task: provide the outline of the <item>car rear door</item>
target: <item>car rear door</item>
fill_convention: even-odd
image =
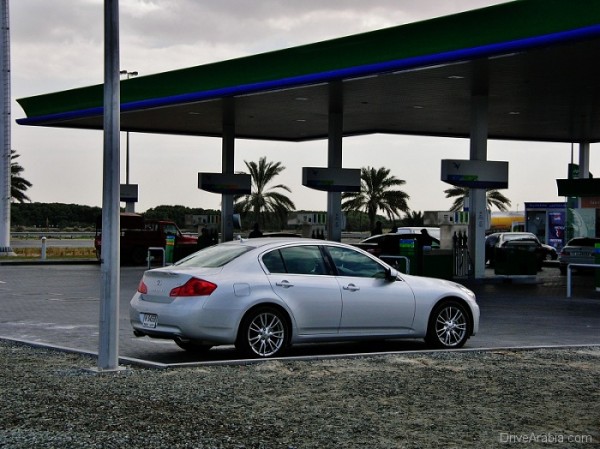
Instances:
[[[300,335],[313,335],[338,333],[342,310],[342,302],[340,288],[328,265],[324,259],[318,245],[296,245],[273,250],[262,256],[262,262],[267,271],[267,276],[274,292],[284,301],[291,311],[297,328]]]

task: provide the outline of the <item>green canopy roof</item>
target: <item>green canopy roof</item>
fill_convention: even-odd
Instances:
[[[213,136],[222,135],[223,99],[233,98],[237,137],[283,140],[303,140],[327,137],[329,82],[343,82],[344,135],[352,135],[377,132],[449,136],[469,136],[470,99],[476,88],[489,95],[489,134],[491,138],[561,141],[596,141],[600,139],[598,68],[596,58],[600,51],[600,2],[585,0],[521,0],[454,15],[277,51],[126,80],[121,83],[121,129],[132,131]],[[102,129],[103,84],[18,99],[27,116],[17,123],[28,125]]]

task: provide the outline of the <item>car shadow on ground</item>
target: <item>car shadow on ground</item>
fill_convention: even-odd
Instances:
[[[343,357],[361,356],[380,353],[411,351],[420,351],[429,349],[423,340],[391,340],[381,341],[346,342],[303,344],[294,345],[286,351],[283,358],[287,359],[308,357],[313,358],[338,356]],[[182,350],[173,343],[173,351],[145,351],[143,359],[152,363],[168,365],[222,362],[246,359],[234,346],[221,346],[212,348],[208,353],[196,354]]]

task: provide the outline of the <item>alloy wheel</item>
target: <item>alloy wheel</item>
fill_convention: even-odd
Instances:
[[[276,313],[269,311],[263,311],[255,315],[249,323],[247,333],[247,341],[249,346],[253,353],[260,357],[269,357],[274,355],[280,351],[284,345],[286,337],[286,327],[281,317]]]

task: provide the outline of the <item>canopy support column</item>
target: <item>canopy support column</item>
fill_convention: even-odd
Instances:
[[[235,138],[235,112],[234,99],[224,99],[223,112],[223,127],[222,150],[222,173],[229,174],[234,174]],[[221,221],[221,234],[223,242],[233,240],[233,226],[234,198],[234,194],[222,194]]]
[[[329,123],[328,146],[328,168],[342,168],[342,151],[343,129],[343,87],[341,82],[330,83],[329,90]],[[342,217],[341,202],[341,192],[327,192],[327,236],[329,240],[341,242]]]
[[[16,256],[10,246],[11,202],[11,122],[10,87],[10,38],[9,15],[9,0],[0,0],[0,10],[0,49],[2,61],[0,65],[0,88],[2,91],[0,94],[0,109],[2,116],[0,126],[0,145],[2,145],[0,161],[0,256]]]
[[[118,371],[119,346],[120,252],[120,144],[119,135],[120,131],[119,32],[118,0],[106,0],[104,6],[105,59],[104,78],[104,120],[103,159],[103,197],[102,204],[101,293],[99,337],[98,371]]]
[[[579,179],[588,179],[590,176],[589,169],[590,147],[589,142],[581,142],[579,145]],[[578,208],[581,208],[581,197],[577,199]]]
[[[485,236],[487,217],[487,211],[486,190],[471,188],[469,195],[470,200],[469,217],[469,250],[473,264],[471,276],[477,279],[485,277]],[[471,118],[470,159],[473,160],[483,161],[487,160],[488,116],[488,97],[486,93],[485,95],[472,95]]]

